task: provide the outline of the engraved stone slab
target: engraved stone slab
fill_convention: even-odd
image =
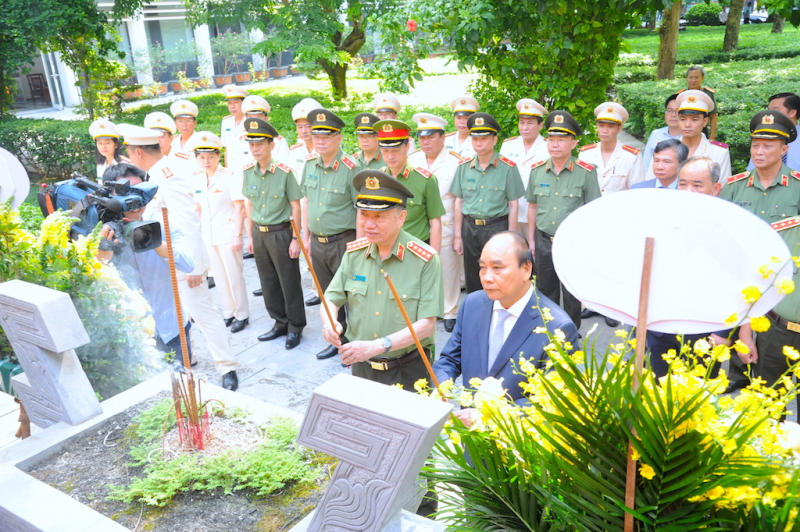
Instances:
[[[0,322],[25,373],[12,377],[13,385],[31,420],[36,425],[44,428],[62,421],[75,425],[102,412],[100,405],[73,349],[90,341],[71,300],[67,294],[41,286],[17,280],[0,284]]]
[[[438,437],[452,407],[446,403],[364,379],[343,374],[331,379],[316,389],[311,398],[298,438],[300,444],[336,457],[342,460],[306,530],[318,532],[378,532],[389,529],[399,519],[402,508],[413,510],[421,495],[418,474]]]

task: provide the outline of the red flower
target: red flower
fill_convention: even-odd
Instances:
[[[417,22],[414,20],[408,20],[407,23],[407,27],[409,31],[413,32],[417,30]]]

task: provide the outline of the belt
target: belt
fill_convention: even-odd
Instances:
[[[291,227],[291,222],[286,222],[275,225],[265,225],[255,224],[260,232],[272,232],[277,231],[284,230]]]
[[[767,314],[768,316],[787,328],[789,330],[795,332],[800,332],[800,323],[797,323],[786,320],[777,315],[774,311],[769,311]]]
[[[554,241],[554,236],[552,236],[542,231],[537,229],[538,232],[545,237],[550,239],[551,243],[552,242]]]
[[[467,219],[469,221],[475,225],[480,226],[492,225],[501,222],[508,221],[508,215],[487,219],[476,219],[470,216],[465,216]]]
[[[398,367],[412,361],[419,356],[419,351],[415,349],[399,357],[390,359],[380,358],[374,358],[367,361],[369,363],[373,370],[384,371]],[[428,348],[424,348],[426,356],[430,357],[430,351]]]
[[[316,239],[321,243],[326,244],[334,242],[340,240],[349,236],[355,233],[355,229],[350,229],[331,236],[320,236],[312,233],[312,236]]]

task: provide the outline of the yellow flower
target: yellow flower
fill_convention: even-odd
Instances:
[[[760,317],[751,318],[750,322],[752,330],[755,332],[766,332],[770,327],[770,323],[767,317],[762,316]]]
[[[761,293],[758,287],[751,285],[742,290],[742,296],[746,303],[750,304],[754,303],[760,299]]]
[[[723,453],[726,454],[730,454],[736,450],[737,449],[737,445],[736,441],[732,439],[729,439],[724,442],[723,447]]]
[[[770,267],[768,264],[763,264],[765,265],[760,266],[758,270],[763,279],[768,279],[774,272]]]
[[[722,362],[726,361],[730,359],[730,350],[727,346],[723,345],[719,345],[714,348],[712,353],[712,357],[718,362]]]
[[[785,356],[791,360],[795,361],[800,359],[800,353],[794,347],[788,346],[783,346],[783,352],[784,356]]]
[[[783,261],[779,258],[775,256],[772,256],[770,260],[771,260],[772,263],[779,263]]]
[[[782,279],[776,283],[776,289],[779,294],[789,294],[793,292],[795,288],[795,283],[790,279]]]
[[[726,319],[724,323],[728,326],[732,326],[736,325],[739,321],[738,313],[734,313]]]
[[[641,455],[634,449],[633,448],[631,455],[631,459],[634,461],[638,461],[641,457]]]
[[[650,466],[646,464],[642,464],[640,468],[639,467],[639,472],[643,478],[650,480],[655,477],[655,473],[654,469]]]
[[[795,267],[796,267],[800,268],[800,257],[796,256],[792,256],[792,260],[794,263]]]
[[[736,341],[733,346],[736,351],[740,354],[749,354],[750,352],[749,348],[740,340],[736,340]]]
[[[414,382],[414,388],[417,393],[420,393],[428,390],[428,382],[427,378],[421,378]]]
[[[544,322],[546,323],[552,321],[554,319],[549,308],[545,307],[541,309],[541,314]]]
[[[532,331],[536,334],[547,334],[548,331],[546,327],[537,327]]]
[[[696,354],[700,355],[708,353],[710,351],[711,347],[710,343],[703,337],[695,342],[693,350]]]
[[[615,335],[618,337],[623,338],[623,339],[628,337],[628,333],[626,330],[622,329],[619,329],[615,331]]]

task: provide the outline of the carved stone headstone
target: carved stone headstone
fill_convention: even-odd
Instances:
[[[311,398],[298,438],[300,444],[340,459],[336,472],[315,512],[301,529],[317,532],[375,532],[395,528],[403,509],[415,511],[423,491],[417,478],[451,410],[451,405],[392,387],[343,374],[331,379],[316,389]],[[403,530],[420,529],[434,530],[430,525],[420,527],[415,524]],[[410,522],[411,518],[405,511],[403,519]]]
[[[0,284],[0,322],[25,373],[12,377],[13,386],[32,422],[43,428],[62,421],[74,425],[101,413],[102,409],[74,350],[90,341],[71,300],[67,294],[41,286],[17,280]]]

